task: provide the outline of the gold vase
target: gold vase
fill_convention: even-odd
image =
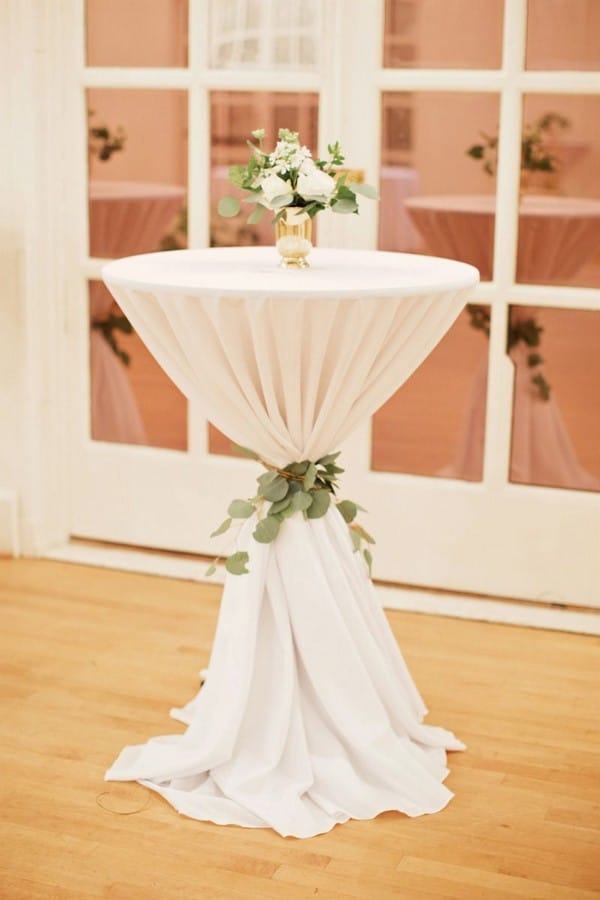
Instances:
[[[312,247],[311,239],[312,233],[312,221],[310,217],[301,207],[286,207],[283,216],[275,223],[276,247],[282,258],[280,265],[285,268],[309,268],[307,257]]]

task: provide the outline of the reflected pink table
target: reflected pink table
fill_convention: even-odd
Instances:
[[[149,182],[91,180],[89,190],[90,256],[111,257],[136,254],[157,249],[162,238],[170,229],[185,200],[185,190],[182,186]],[[91,404],[92,439],[142,445],[147,442],[145,428],[125,369],[98,329],[91,329],[90,340]],[[108,317],[114,300],[101,281],[92,281],[90,285],[90,313],[92,322],[101,322]]]
[[[517,277],[519,281],[529,283],[564,282],[576,275],[583,265],[597,252],[600,245],[600,200],[542,195],[526,195],[522,200],[520,208]],[[409,215],[423,237],[429,251],[434,255],[466,261],[479,268],[482,280],[492,279],[492,267],[496,196],[490,195],[452,195],[409,198],[405,202]]]

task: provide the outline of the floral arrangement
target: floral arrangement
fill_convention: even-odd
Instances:
[[[325,159],[313,159],[311,152],[307,147],[300,144],[298,133],[287,129],[279,129],[278,140],[271,152],[264,149],[265,130],[259,129],[252,132],[253,141],[246,141],[252,152],[247,165],[232,166],[229,170],[229,181],[247,193],[242,201],[232,196],[225,196],[219,201],[218,210],[223,217],[232,217],[239,214],[242,202],[255,205],[247,220],[248,224],[258,224],[267,209],[275,213],[274,221],[279,221],[288,207],[299,208],[312,219],[320,210],[331,209],[334,213],[358,214],[359,208],[356,195],[360,194],[371,199],[378,199],[378,193],[371,185],[352,183],[350,188],[346,183],[347,173],[336,173],[336,168],[344,164],[344,158],[338,141],[328,145],[329,158]]]
[[[252,538],[258,542],[265,544],[275,540],[285,520],[296,513],[302,514],[306,520],[324,517],[333,502],[348,526],[354,551],[361,553],[370,575],[372,563],[372,555],[367,545],[375,543],[374,538],[354,520],[359,510],[366,511],[352,500],[337,500],[338,477],[344,470],[337,465],[339,452],[329,454],[313,462],[307,460],[291,463],[281,469],[262,460],[254,451],[233,444],[236,452],[260,462],[268,470],[259,476],[256,495],[248,499],[233,499],[228,508],[228,516],[210,536],[215,537],[227,532],[235,520],[245,520],[256,514],[257,519]],[[226,570],[233,575],[247,574],[249,555],[246,551],[236,551],[224,560]],[[207,570],[206,575],[213,575],[220,559],[216,559]]]
[[[558,131],[566,129],[570,126],[570,121],[560,114],[553,112],[548,112],[532,123],[524,126],[521,145],[521,170],[525,172],[541,171],[551,173],[557,171],[559,160],[547,150],[544,144],[545,137],[555,135]],[[497,157],[498,137],[481,132],[483,143],[474,144],[465,152],[473,158],[482,161],[484,171],[491,175],[495,174],[497,166]]]

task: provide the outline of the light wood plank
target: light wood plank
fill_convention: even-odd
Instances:
[[[269,830],[222,827],[186,819],[140,785],[104,783],[102,774],[123,746],[184,728],[168,718],[169,707],[185,702],[198,687],[198,670],[208,663],[221,589],[179,581],[46,561],[0,560],[0,601],[2,608],[0,691],[4,714],[0,720],[1,809],[0,840],[1,900],[172,900],[235,900],[241,898],[292,900],[318,896],[319,900],[506,897],[592,898],[600,883],[597,699],[600,694],[597,638],[390,611],[389,618],[412,673],[430,709],[427,721],[453,729],[468,745],[467,752],[450,754],[447,784],[456,796],[440,814],[413,819],[394,813],[337,827],[331,833],[304,841],[281,838]],[[100,801],[129,815],[108,811],[96,803]]]

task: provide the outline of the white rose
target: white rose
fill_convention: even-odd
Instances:
[[[290,183],[273,173],[260,181],[259,185],[267,202],[270,203],[277,197],[290,194],[292,193]]]
[[[296,190],[299,195],[306,201],[314,201],[327,202],[336,190],[337,185],[335,179],[317,167],[303,164],[302,169],[299,175]]]

